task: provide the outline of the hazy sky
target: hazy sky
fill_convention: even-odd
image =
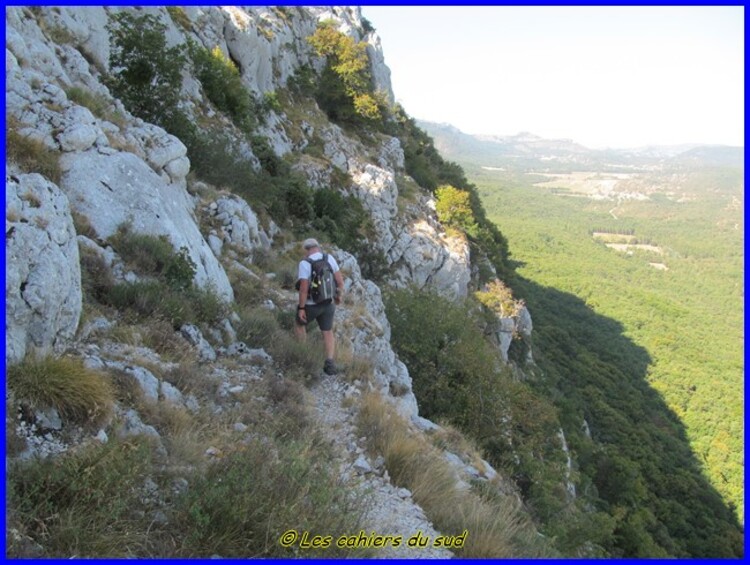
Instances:
[[[592,148],[689,143],[744,145],[744,7],[440,7],[364,6],[361,11],[381,36],[386,63],[390,67],[394,95],[412,117],[452,124],[467,133],[510,135],[525,131],[549,138],[569,138]]]

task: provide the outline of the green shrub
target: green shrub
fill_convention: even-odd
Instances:
[[[262,107],[265,112],[273,111],[280,114],[283,110],[277,92],[273,91],[264,93],[263,98],[263,102]]]
[[[289,172],[289,168],[288,164],[278,157],[275,153],[267,138],[260,135],[252,135],[250,140],[253,152],[258,159],[264,171],[272,177],[288,176]]]
[[[356,121],[360,120],[375,121],[382,119],[382,113],[377,101],[372,92],[372,83],[369,71],[369,62],[364,41],[357,43],[354,39],[337,30],[332,22],[323,22],[308,40],[318,55],[326,57],[327,63],[319,84],[316,97],[322,109],[333,119],[339,121]]]
[[[167,27],[151,14],[136,14],[129,11],[123,11],[113,15],[107,28],[110,33],[110,67],[112,74],[106,78],[105,82],[112,92],[135,116],[159,125],[169,124],[178,104],[182,79],[181,72],[186,60],[183,46],[177,45],[167,49],[165,32]]]
[[[363,31],[367,34],[376,31],[374,27],[370,21],[366,18],[363,17],[361,20],[362,26]]]
[[[38,408],[54,407],[62,417],[73,422],[97,424],[107,417],[112,409],[114,399],[111,386],[102,374],[86,368],[80,359],[44,357],[39,359],[28,358],[19,364],[9,367],[7,373],[7,384],[18,400],[28,402]]]
[[[437,188],[435,192],[436,202],[436,212],[439,220],[448,227],[454,228],[459,230],[472,238],[476,238],[478,234],[478,226],[474,217],[470,202],[470,196],[468,192],[457,189],[449,185],[444,185]]]
[[[54,183],[59,185],[62,174],[60,166],[60,153],[47,147],[43,142],[22,135],[14,129],[6,129],[6,159],[10,162],[16,163],[23,172],[30,173],[39,173]]]
[[[81,282],[84,300],[88,302],[103,302],[115,283],[110,269],[103,257],[94,251],[83,246],[79,246],[81,273]]]
[[[356,253],[357,260],[359,265],[362,276],[377,283],[383,282],[386,278],[390,271],[390,267],[387,259],[385,255],[381,250],[369,245],[364,245]]]
[[[188,492],[179,502],[179,528],[187,533],[180,553],[186,557],[209,557],[216,554],[230,558],[316,556],[352,556],[351,550],[339,550],[333,543],[329,549],[305,550],[283,547],[279,542],[281,535],[288,530],[307,531],[312,535],[333,536],[334,541],[339,535],[358,531],[361,509],[349,490],[343,488],[336,480],[337,471],[331,467],[330,458],[323,443],[308,440],[274,441],[271,437],[254,440],[209,467],[203,476],[195,477]]]
[[[149,445],[138,438],[125,441],[113,439],[104,445],[90,445],[56,458],[12,465],[8,474],[8,499],[13,525],[44,547],[45,557],[134,557],[148,542],[149,524],[133,511],[139,507],[138,490],[151,464],[151,457]],[[25,557],[24,548],[11,545],[7,549],[7,557]]]
[[[159,317],[170,322],[175,329],[187,323],[194,324],[212,324],[221,320],[226,314],[227,307],[212,290],[193,287],[181,289],[172,287],[161,281],[149,281],[147,282],[123,283],[115,284],[103,299],[105,303],[131,313],[138,319],[148,319],[154,317]]]
[[[176,252],[166,236],[156,236],[131,232],[128,226],[123,224],[110,240],[114,248],[123,260],[141,274],[151,275],[164,280],[169,285],[178,289],[188,289],[192,284],[196,270],[196,266],[185,247]]]
[[[93,115],[101,119],[117,123],[122,121],[122,117],[114,115],[111,109],[112,105],[106,97],[82,87],[74,86],[66,89],[65,91],[69,100],[87,108],[91,111]]]
[[[163,271],[164,277],[168,284],[172,287],[186,289],[191,285],[196,271],[196,265],[189,255],[188,251],[186,247],[182,247],[178,252],[173,255],[167,263]]]
[[[315,93],[317,82],[314,71],[310,65],[301,65],[289,79],[287,84],[291,92],[297,95],[304,96],[311,96]]]
[[[272,343],[275,337],[276,333],[280,328],[279,323],[273,312],[261,307],[247,309],[240,311],[240,321],[235,328],[238,339],[255,348],[268,348]]]
[[[266,138],[259,136],[250,136],[250,144],[254,154],[260,162],[262,169],[259,173],[254,169],[253,162],[245,157],[235,148],[234,143],[227,135],[219,131],[207,129],[200,132],[184,115],[165,128],[171,133],[180,138],[186,146],[192,170],[198,178],[214,186],[227,189],[248,201],[257,212],[267,211],[279,223],[283,223],[288,214],[285,191],[289,178],[289,166],[281,159],[276,156]]]
[[[346,210],[346,200],[339,191],[326,188],[318,189],[314,194],[314,206],[316,217],[328,217],[335,221],[340,221],[345,214]]]
[[[425,418],[445,419],[473,438],[486,453],[489,461],[498,468],[503,468],[516,479],[524,494],[540,500],[562,483],[563,466],[559,444],[554,438],[559,426],[555,409],[525,384],[512,380],[507,369],[502,368],[499,353],[487,340],[480,329],[481,321],[469,314],[477,308],[471,304],[455,304],[435,294],[423,291],[399,290],[385,294],[386,310],[392,329],[392,341],[395,350],[408,367],[413,380],[413,389]],[[533,485],[541,485],[535,492],[531,492]]]
[[[252,195],[256,198],[260,195],[253,192],[253,183],[257,175],[250,161],[242,157],[234,147],[232,141],[224,134],[210,131],[200,132],[187,120],[180,124],[179,132],[173,128],[170,132],[177,136],[185,143],[191,163],[191,168],[200,179],[218,187],[225,187],[247,198]]]
[[[286,206],[289,214],[304,222],[310,221],[313,217],[313,192],[302,178],[296,176],[289,179],[285,192]]]
[[[413,381],[413,388],[426,417],[443,417],[465,429],[480,431],[483,422],[491,418],[490,414],[483,413],[482,406],[472,406],[477,398],[475,387],[500,380],[499,358],[467,313],[465,306],[452,303],[433,293],[422,291],[397,291],[388,295],[386,303],[388,318],[392,325],[393,341],[397,351],[409,368]],[[497,402],[501,401],[496,392],[498,386],[489,386],[486,393]],[[484,411],[491,409],[491,405],[485,402]]]
[[[192,40],[188,44],[188,50],[193,63],[195,74],[200,81],[208,98],[218,109],[231,117],[238,128],[247,133],[251,133],[258,122],[259,106],[242,83],[239,70],[232,60],[226,57],[218,46],[211,50],[201,47]]]
[[[474,297],[482,304],[492,312],[503,317],[509,317],[517,315],[520,309],[523,305],[523,301],[516,301],[513,297],[511,289],[500,280],[496,279],[486,285],[486,290],[474,292]]]
[[[182,7],[176,6],[167,6],[166,9],[174,23],[180,26],[184,31],[190,32],[192,28],[192,24],[185,11]]]
[[[312,224],[314,228],[323,231],[334,244],[351,252],[359,257],[360,252],[363,252],[369,248],[364,240],[374,232],[370,215],[366,212],[360,200],[354,196],[345,196],[336,190],[324,188],[315,191],[313,198],[313,204],[315,219]]]

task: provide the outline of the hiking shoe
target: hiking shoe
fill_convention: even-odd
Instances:
[[[334,375],[338,373],[337,368],[333,360],[334,359],[326,359],[324,365],[323,372],[328,375]]]

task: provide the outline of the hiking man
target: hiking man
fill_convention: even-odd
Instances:
[[[317,240],[310,238],[302,242],[306,257],[299,263],[298,272],[298,282],[299,298],[298,302],[295,329],[296,336],[303,342],[306,338],[306,327],[309,322],[316,320],[323,336],[326,358],[323,371],[329,375],[334,375],[337,371],[334,361],[335,347],[334,335],[332,329],[336,303],[340,304],[344,289],[344,280],[334,256],[323,253]],[[334,281],[336,287],[334,291]]]

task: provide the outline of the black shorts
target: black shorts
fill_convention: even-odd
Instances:
[[[316,320],[321,331],[331,331],[332,329],[335,310],[335,305],[333,301],[325,304],[306,305],[305,308],[308,325],[314,320]],[[298,325],[304,325],[301,324],[298,316],[295,318]]]

